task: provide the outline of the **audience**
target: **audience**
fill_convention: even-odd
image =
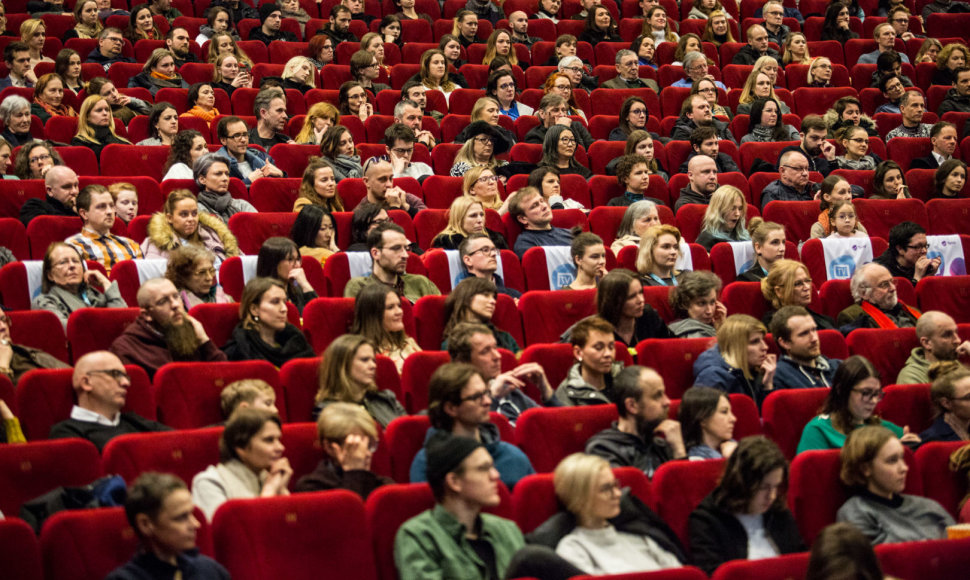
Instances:
[[[228,360],[267,360],[278,368],[291,359],[313,357],[315,353],[300,329],[288,322],[287,296],[282,281],[267,277],[257,277],[250,280],[246,285],[241,296],[239,312],[240,321],[223,350]]]
[[[959,197],[963,194],[963,190],[967,182],[967,168],[966,163],[958,159],[952,158],[942,162],[942,163],[936,171],[934,177],[934,189],[930,196],[930,199],[953,199]]]
[[[745,226],[747,209],[747,203],[743,194],[738,188],[730,185],[722,185],[714,192],[702,219],[700,232],[695,242],[710,251],[716,243],[748,241],[751,236]]]
[[[876,168],[873,180],[871,199],[906,199],[911,198],[903,171],[900,165],[894,161],[890,160],[886,160],[879,164]]]
[[[351,278],[344,290],[344,297],[356,297],[365,285],[380,283],[393,287],[397,294],[413,303],[423,296],[430,295],[440,295],[438,288],[424,275],[406,273],[409,255],[409,243],[403,229],[395,223],[386,221],[368,232],[366,236],[366,246],[372,258],[373,266],[369,275]]]
[[[233,302],[232,298],[225,294],[221,285],[216,280],[215,256],[210,250],[189,243],[172,251],[169,257],[165,275],[175,286],[178,291],[186,311],[199,304],[220,304]]]
[[[710,387],[696,386],[685,391],[678,410],[678,419],[681,424],[685,446],[689,460],[700,460],[729,458],[737,448],[738,442],[733,439],[734,428],[738,420],[732,411],[730,399],[721,391]]]
[[[817,185],[810,181],[810,166],[808,157],[803,151],[799,150],[789,150],[781,154],[778,168],[781,176],[764,187],[761,194],[762,212],[771,201],[810,201],[814,198]]]
[[[706,155],[695,155],[689,159],[687,168],[688,184],[680,191],[674,206],[674,211],[679,211],[684,205],[693,204],[707,205],[718,186],[718,166],[713,158]]]
[[[502,235],[486,227],[486,216],[482,202],[470,195],[463,195],[452,202],[447,215],[448,224],[432,241],[432,248],[440,248],[448,250],[456,250],[471,236],[477,234],[483,235],[490,239],[496,249],[508,249],[507,242]]]
[[[962,340],[954,319],[946,313],[938,311],[926,311],[917,321],[915,327],[916,337],[920,346],[914,347],[896,379],[896,384],[915,384],[930,383],[929,370],[933,364],[945,361],[956,361],[958,357],[970,355],[970,342]]]
[[[68,319],[74,311],[84,308],[127,308],[127,304],[121,295],[117,281],[111,281],[97,269],[86,270],[84,261],[77,247],[61,242],[54,242],[48,248],[43,259],[41,276],[40,293],[31,300],[31,308],[35,310],[47,310],[53,312],[60,320],[66,329]]]
[[[766,312],[763,321],[769,323],[775,311],[785,306],[791,305],[804,307],[812,317],[819,329],[836,329],[835,322],[827,316],[814,311],[811,307],[816,291],[813,286],[811,277],[805,265],[795,260],[785,259],[779,259],[774,265],[768,274],[761,281],[761,292],[765,300],[771,305],[771,309]]]
[[[256,212],[255,207],[247,201],[233,198],[229,191],[230,177],[229,161],[224,157],[214,153],[204,153],[195,163],[193,169],[193,175],[200,192],[197,199],[200,211],[213,215],[227,224],[230,217],[237,213]]]
[[[890,577],[884,576],[878,559],[868,538],[855,525],[848,523],[835,523],[827,526],[819,533],[813,544],[806,574],[806,580],[826,580],[836,577],[868,578],[878,580]]]
[[[76,209],[82,220],[82,231],[66,239],[65,243],[75,247],[83,259],[101,264],[109,274],[114,266],[120,261],[138,259],[142,258],[142,251],[134,240],[110,233],[115,221],[115,202],[110,192],[102,185],[95,184],[85,187],[76,198]]]
[[[693,366],[695,385],[712,387],[728,393],[739,393],[751,397],[760,406],[766,395],[774,389],[774,381],[778,356],[769,353],[766,338],[767,330],[763,324],[752,317],[744,314],[735,314],[725,318],[717,332],[717,342],[698,356]]]
[[[356,297],[353,323],[350,329],[351,334],[361,335],[377,346],[377,353],[388,357],[394,362],[398,372],[402,370],[405,359],[412,354],[421,350],[414,338],[407,335],[404,322],[404,312],[400,298],[392,287],[382,284],[372,284],[364,287]],[[454,292],[449,297],[454,296]]]
[[[522,187],[506,199],[509,214],[513,219],[523,230],[519,234],[514,245],[514,250],[521,260],[527,250],[533,247],[550,246],[567,246],[571,245],[573,235],[569,230],[552,226],[552,211],[548,202],[536,188],[530,187]]]
[[[770,321],[770,330],[782,355],[777,364],[774,386],[779,389],[792,388],[802,388],[831,387],[834,375],[841,361],[824,356],[821,352],[817,326],[809,311],[800,306],[784,306],[775,312]]]
[[[658,225],[648,227],[641,236],[635,265],[643,286],[677,286],[677,279],[681,272],[675,269],[678,260],[681,256],[681,248],[682,238],[678,229],[670,225]]]
[[[506,287],[502,276],[497,273],[499,250],[490,237],[479,233],[471,233],[458,247],[459,257],[464,267],[468,277],[477,277],[493,282],[498,293],[507,295],[518,301],[522,293],[516,289]]]
[[[719,295],[722,287],[720,278],[711,272],[703,271],[687,271],[678,277],[677,285],[671,289],[669,297],[671,306],[678,320],[669,325],[670,332],[677,338],[691,338],[714,337],[727,315],[727,310],[724,304],[719,301]]]
[[[896,281],[888,269],[874,262],[857,267],[851,279],[850,286],[854,304],[844,309],[838,316],[839,330],[845,334],[856,328],[891,328],[914,327],[920,316],[919,311],[899,301],[896,289]]]
[[[566,377],[556,390],[556,396],[562,404],[569,406],[577,406],[609,404],[615,400],[614,379],[623,368],[623,362],[615,360],[615,344],[613,338],[614,330],[613,325],[596,315],[583,318],[571,328],[569,341],[572,346],[572,355],[576,362],[570,367]]]
[[[308,280],[302,266],[302,257],[295,242],[285,237],[276,236],[267,239],[260,248],[256,264],[256,276],[274,279],[280,283],[280,287],[284,290],[284,305],[287,300],[293,304],[301,314],[308,303],[319,296]]]
[[[209,213],[199,211],[195,196],[186,189],[178,189],[169,194],[160,212],[153,215],[148,225],[147,235],[142,245],[141,250],[146,258],[166,258],[173,250],[186,245],[191,245],[209,250],[215,257],[215,262],[211,265],[217,269],[227,257],[240,255],[237,241],[224,222]]]
[[[906,91],[900,99],[900,109],[902,116],[902,124],[888,132],[885,137],[886,142],[898,137],[931,137],[932,124],[921,122],[925,111],[925,99],[920,91]]]
[[[883,254],[875,258],[874,263],[885,267],[893,277],[898,277],[907,279],[915,286],[917,282],[925,277],[936,275],[941,263],[941,257],[937,256],[930,258],[928,254],[929,246],[924,228],[915,222],[904,221],[890,228],[888,240],[890,246]]]

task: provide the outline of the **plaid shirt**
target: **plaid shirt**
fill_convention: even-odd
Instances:
[[[140,247],[136,242],[128,238],[109,233],[103,236],[86,227],[79,233],[65,240],[65,242],[77,248],[85,260],[92,260],[100,262],[109,273],[112,267],[118,262],[123,260],[138,259],[143,257]]]

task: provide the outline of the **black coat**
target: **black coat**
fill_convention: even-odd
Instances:
[[[258,330],[245,328],[240,324],[236,326],[229,340],[223,349],[228,359],[232,361],[249,360],[266,360],[279,367],[286,362],[295,358],[310,358],[316,356],[312,348],[300,330],[287,322],[287,326],[276,334],[276,341],[279,346],[274,347],[266,343],[261,339]]]

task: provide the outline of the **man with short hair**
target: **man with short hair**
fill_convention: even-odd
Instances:
[[[489,414],[492,408],[491,391],[480,371],[468,363],[445,363],[435,371],[428,384],[428,414],[431,424],[425,440],[425,447],[415,456],[410,469],[410,479],[412,483],[425,481],[431,466],[428,455],[434,441],[442,437],[441,433],[449,433],[453,436],[466,437],[481,443],[491,455],[502,481],[510,489],[522,478],[535,472],[528,457],[517,447],[500,439],[498,428],[490,420]]]
[[[238,25],[241,20],[246,19],[259,19],[259,12],[247,0],[214,0],[211,6],[224,6],[229,12],[234,24]]]
[[[208,556],[200,554],[197,545],[197,535],[201,524],[195,516],[192,496],[185,483],[175,475],[166,473],[144,472],[129,486],[125,503],[125,510],[128,521],[140,541],[139,550],[130,561],[110,573],[105,580],[134,580],[146,578],[174,578],[200,580],[229,580],[230,576],[223,566]]]
[[[887,12],[888,21],[893,27],[896,33],[896,36],[906,42],[914,38],[925,38],[925,35],[915,34],[909,30],[911,12],[902,4],[898,4]]]
[[[801,140],[798,146],[790,146],[783,149],[779,156],[780,157],[789,151],[801,151],[808,161],[810,171],[818,172],[825,176],[838,167],[834,162],[836,155],[835,146],[826,139],[828,128],[823,118],[818,115],[806,115],[802,121],[800,133]]]
[[[573,134],[577,144],[587,148],[592,144],[593,138],[585,127],[579,122],[569,118],[569,107],[567,102],[561,95],[550,93],[543,96],[535,113],[540,123],[526,134],[524,142],[542,144],[549,128],[556,124],[568,127]]]
[[[900,100],[900,108],[902,116],[902,124],[890,131],[886,136],[886,142],[897,137],[929,137],[932,127],[931,123],[921,123],[925,110],[925,100],[922,94],[918,91],[905,91]]]
[[[187,62],[195,63],[199,61],[196,56],[191,50],[190,45],[191,40],[187,30],[182,27],[175,27],[170,29],[165,38],[166,47],[173,53],[175,61],[176,67],[180,68]]]
[[[458,247],[459,257],[467,271],[469,276],[487,279],[496,285],[498,293],[507,295],[516,300],[522,296],[520,291],[505,286],[503,278],[497,273],[499,249],[488,235],[480,233],[472,233],[463,240]]]
[[[930,155],[925,157],[915,158],[911,161],[910,169],[936,169],[945,161],[952,158],[955,151],[959,143],[956,126],[951,123],[943,121],[939,121],[932,126],[930,134],[932,149]]]
[[[49,439],[56,439],[76,437],[90,441],[101,451],[112,438],[123,434],[148,432],[169,431],[169,427],[130,412],[121,412],[125,405],[130,379],[120,359],[109,351],[96,351],[84,355],[75,363],[72,380],[77,402],[73,407],[69,418],[54,425],[51,429]]]
[[[712,158],[706,155],[696,155],[689,160],[687,173],[689,182],[680,192],[674,208],[675,212],[685,205],[690,204],[709,204],[711,196],[719,186],[717,179],[718,172],[716,164]]]
[[[897,114],[901,114],[900,106],[900,102],[906,89],[900,77],[894,73],[890,73],[881,77],[878,82],[878,87],[887,102],[879,106],[875,111],[877,113],[883,112]]]
[[[66,243],[78,249],[82,259],[95,261],[102,264],[108,273],[119,262],[123,260],[139,259],[143,257],[142,252],[137,242],[129,238],[112,234],[111,229],[115,221],[115,200],[104,185],[92,184],[84,188],[76,198],[76,208],[82,220],[83,226],[81,232],[66,239]]]
[[[746,32],[748,43],[743,46],[733,57],[731,64],[750,65],[754,65],[757,60],[763,56],[770,56],[776,60],[781,67],[781,57],[777,51],[769,46],[769,36],[767,30],[761,25],[756,24],[749,27]]]
[[[111,65],[118,62],[131,63],[135,62],[133,58],[123,56],[122,52],[124,45],[124,37],[122,32],[118,28],[110,27],[105,27],[98,36],[98,45],[87,55],[86,62],[93,62],[102,66],[106,72],[110,69]]]
[[[650,185],[650,176],[646,159],[642,155],[630,154],[620,158],[616,166],[616,175],[618,183],[625,190],[624,194],[613,198],[608,202],[607,206],[614,206],[627,207],[638,201],[647,200],[659,205],[665,205],[662,201],[652,198],[647,198],[645,194]]]
[[[276,3],[261,5],[258,10],[261,26],[251,29],[248,40],[257,40],[262,42],[268,46],[273,41],[277,40],[287,42],[296,42],[297,39],[293,33],[281,30],[282,18],[281,10]]]
[[[171,0],[149,0],[149,9],[153,15],[163,15],[169,23],[171,25],[175,18],[182,16],[181,12],[171,5]]]
[[[761,198],[762,212],[770,201],[809,201],[814,199],[816,185],[809,181],[810,167],[808,157],[803,150],[788,150],[779,158],[779,169],[780,177],[764,187]]]
[[[365,163],[363,169],[363,182],[367,191],[365,200],[388,209],[400,209],[406,211],[413,218],[419,210],[426,209],[426,204],[418,197],[393,184],[394,174],[394,168],[389,160],[377,158],[370,158]]]
[[[737,143],[726,122],[714,118],[711,106],[707,98],[700,94],[694,94],[685,99],[682,109],[682,113],[676,122],[671,133],[671,140],[689,140],[694,129],[701,126],[710,126],[714,128],[719,139],[731,141]]]
[[[602,4],[602,0],[580,0],[579,2],[582,10],[574,14],[571,18],[573,20],[585,20],[590,10],[592,10],[594,7]]]
[[[572,353],[575,362],[571,365],[565,378],[555,391],[555,396],[563,405],[572,406],[611,404],[614,400],[614,379],[624,366],[623,362],[616,360],[615,349],[614,328],[611,323],[597,315],[592,315],[577,322],[571,329],[569,341],[572,347]]]
[[[770,0],[762,6],[762,14],[764,21],[762,25],[766,31],[769,42],[773,42],[781,48],[785,45],[787,38],[791,31],[787,25],[783,24],[783,20],[785,16],[783,3],[776,0]]]
[[[258,149],[249,148],[249,128],[241,118],[234,116],[228,116],[220,119],[217,125],[217,133],[219,140],[223,147],[218,150],[216,154],[229,160],[229,166],[230,176],[240,179],[248,186],[257,179],[264,177],[285,177],[284,173],[274,165],[274,160],[266,153]]]
[[[877,44],[877,49],[871,52],[860,55],[857,62],[860,64],[876,64],[879,55],[888,51],[895,50],[895,43],[897,36],[894,26],[889,22],[883,22],[875,27],[873,31],[873,36]],[[909,63],[909,59],[906,54],[900,52],[899,55],[903,63]]]
[[[28,46],[23,42],[19,41],[15,41],[8,44],[4,49],[4,60],[9,72],[7,77],[0,78],[0,89],[8,87],[14,87],[29,88],[33,87],[37,80],[37,78],[30,65],[30,51]]]
[[[317,34],[325,34],[331,37],[335,46],[340,42],[359,42],[359,39],[350,30],[350,25],[352,18],[352,14],[349,8],[343,5],[339,4],[333,7],[330,12],[329,25],[318,30]]]
[[[30,198],[21,206],[19,218],[25,227],[36,217],[43,215],[68,216],[76,216],[75,202],[79,194],[79,182],[77,174],[69,167],[61,165],[56,165],[49,168],[44,177],[46,193],[46,199]]]
[[[364,0],[341,0],[340,4],[346,7],[350,10],[352,20],[359,20],[364,22],[369,27],[371,23],[379,17],[369,14],[365,10],[365,5]]]
[[[505,13],[501,8],[489,0],[467,0],[466,4],[464,8],[473,12],[481,19],[489,21],[494,28],[497,25],[498,21],[505,18]],[[600,0],[591,0],[597,2]]]
[[[775,389],[784,388],[807,388],[824,387],[831,388],[834,375],[841,361],[837,359],[831,359],[821,354],[817,325],[808,310],[800,306],[783,306],[771,317],[770,330],[782,354],[777,363],[773,385]]]
[[[679,422],[668,418],[670,400],[665,393],[665,386],[662,378],[655,370],[642,366],[634,365],[625,368],[614,377],[614,402],[619,414],[618,422],[592,436],[586,444],[586,453],[600,456],[608,460],[612,468],[633,466],[641,470],[651,478],[658,467],[665,462],[675,459],[686,459],[687,455]]]
[[[953,72],[953,81],[952,88],[949,89],[938,110],[938,114],[941,118],[946,112],[954,111],[959,112],[970,112],[970,67],[965,66],[957,69]]]
[[[683,59],[682,65],[685,75],[685,77],[671,84],[672,87],[691,88],[696,81],[706,79],[714,83],[717,88],[726,91],[729,89],[720,81],[715,79],[713,75],[709,73],[709,66],[707,58],[703,52],[695,51],[686,53]]]
[[[921,315],[919,311],[899,301],[896,289],[896,282],[888,269],[878,263],[872,262],[857,267],[850,281],[850,289],[855,303],[841,311],[837,318],[840,332],[846,335],[858,328],[895,328],[914,327]]]
[[[715,160],[718,173],[733,172],[739,172],[740,170],[732,157],[726,153],[719,152],[719,140],[713,126],[701,126],[693,130],[690,135],[690,142],[693,149],[679,169],[679,173],[687,173],[690,160],[697,155],[705,155]]]
[[[514,245],[514,251],[521,260],[526,251],[532,247],[551,246],[571,246],[573,234],[568,230],[552,226],[552,211],[547,201],[535,187],[525,187],[519,189],[508,198],[508,212],[512,217],[524,230],[518,236]]]
[[[227,357],[209,338],[200,322],[186,313],[180,294],[172,282],[164,278],[154,278],[143,283],[137,292],[137,301],[141,311],[137,319],[129,325],[121,335],[112,342],[110,350],[128,364],[140,365],[151,378],[160,367],[171,362],[209,362],[226,361]]]
[[[410,91],[418,93],[423,102],[419,103],[409,99],[403,99],[394,106],[394,123],[404,125],[412,131],[416,141],[425,145],[430,151],[437,144],[432,132],[422,129],[423,117],[425,113],[426,101],[426,89],[423,85],[411,86]],[[418,86],[425,90],[417,90]]]
[[[268,152],[275,144],[286,144],[294,142],[285,132],[285,127],[288,119],[287,110],[287,104],[285,99],[278,90],[264,89],[257,94],[254,100],[254,114],[257,119],[257,125],[249,131],[249,141],[254,144],[259,145]]]
[[[628,49],[620,49],[615,56],[615,68],[617,75],[613,78],[602,83],[600,88],[613,89],[628,89],[649,88],[658,93],[659,93],[659,87],[654,79],[639,78],[639,59],[636,53]]]
[[[421,116],[431,116],[436,122],[440,123],[445,114],[435,109],[428,109],[427,92],[427,88],[419,80],[413,79],[406,82],[401,90],[401,102],[409,101],[420,110]],[[422,141],[422,135],[419,135],[419,142],[428,142],[432,143],[432,148],[436,141],[429,131],[430,141],[426,138]],[[395,107],[395,122],[404,122],[407,124],[404,120],[398,121],[397,104]],[[422,125],[418,122],[418,130],[420,131]]]
[[[527,381],[535,385],[540,390],[542,406],[561,406],[546,376],[544,369],[537,362],[524,363],[505,373],[501,371],[501,356],[495,335],[486,325],[478,323],[465,322],[455,325],[448,337],[448,351],[452,362],[467,363],[472,365],[480,372],[488,387],[492,401],[491,410],[503,414],[513,426],[521,413],[530,408],[536,408],[541,405],[521,391]]]
[[[915,384],[930,383],[929,372],[931,364],[942,361],[955,361],[961,356],[970,356],[970,341],[962,341],[956,323],[952,317],[942,311],[928,311],[923,313],[916,324],[916,335],[920,346],[913,348],[904,366],[900,371],[895,384]]]
[[[392,167],[394,177],[411,177],[420,181],[434,173],[433,169],[424,162],[411,161],[417,139],[414,131],[402,123],[396,123],[385,129],[385,148]],[[408,211],[414,217],[418,210],[413,209]]]
[[[271,385],[260,379],[249,378],[237,380],[226,386],[220,393],[220,405],[223,417],[228,420],[237,409],[246,408],[253,408],[264,409],[278,416],[278,409],[276,405],[276,395]]]
[[[532,45],[542,39],[538,37],[532,37],[528,35],[528,16],[524,11],[518,10],[512,12],[508,18],[511,31],[512,41],[514,43],[522,44],[530,49]]]
[[[367,245],[373,261],[371,275],[351,278],[345,287],[344,297],[356,297],[365,285],[381,283],[392,288],[402,299],[406,299],[413,303],[423,296],[432,295],[440,295],[438,288],[424,275],[406,273],[409,242],[402,227],[392,222],[387,222],[378,226],[367,234]]]

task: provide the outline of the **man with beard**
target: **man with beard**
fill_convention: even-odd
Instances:
[[[140,247],[135,241],[129,238],[112,234],[110,230],[115,222],[115,200],[105,186],[93,183],[82,190],[76,200],[76,208],[82,220],[83,226],[81,232],[66,239],[65,242],[77,248],[83,260],[95,261],[101,263],[110,275],[111,270],[119,261],[143,258]]]
[[[802,122],[800,131],[801,141],[798,145],[789,146],[782,150],[780,156],[790,151],[800,150],[804,153],[809,162],[810,171],[818,172],[825,176],[838,167],[833,162],[837,154],[835,146],[826,139],[828,129],[821,115],[807,115]]]
[[[915,327],[921,315],[919,311],[898,301],[895,279],[886,267],[874,262],[857,267],[850,281],[850,291],[856,303],[839,312],[837,320],[841,332],[845,335],[858,328],[896,328]]]
[[[673,209],[677,211],[685,205],[691,204],[708,205],[713,194],[719,186],[717,179],[718,172],[716,161],[707,155],[696,155],[689,160],[687,173],[689,180],[688,184],[679,192],[679,196]]]
[[[279,90],[263,89],[256,96],[254,100],[254,114],[258,120],[256,126],[249,131],[249,142],[261,146],[265,151],[269,151],[274,144],[283,144],[294,142],[285,132],[285,128],[288,117],[286,100]]]
[[[367,234],[367,245],[373,261],[371,275],[351,278],[345,287],[344,296],[355,298],[365,285],[379,283],[389,286],[403,299],[408,299],[413,305],[421,296],[440,295],[438,288],[426,276],[406,273],[409,251],[409,242],[402,227],[392,222],[381,224]]]
[[[329,26],[319,29],[317,34],[325,34],[331,37],[335,46],[340,42],[359,42],[359,39],[350,30],[350,25],[352,18],[351,10],[342,4],[338,4],[331,9],[329,20]]]
[[[226,355],[211,342],[200,322],[187,314],[180,296],[173,283],[166,278],[156,278],[144,282],[136,296],[142,314],[111,344],[110,350],[128,364],[138,365],[145,369],[151,379],[160,367],[170,362],[215,361],[227,361]]]
[[[841,361],[837,359],[831,359],[821,354],[817,325],[809,312],[802,306],[783,306],[773,316],[770,323],[771,332],[783,355],[778,360],[773,384],[774,388],[800,388],[831,387],[834,375]]]
[[[687,455],[681,432],[680,423],[668,418],[670,400],[665,393],[664,381],[657,372],[649,368],[635,365],[626,368],[615,376],[613,386],[615,401],[619,414],[618,422],[589,438],[585,449],[586,453],[601,456],[610,462],[611,467],[638,467],[650,478],[661,464],[674,459],[686,459]]]
[[[931,382],[928,373],[930,367],[934,362],[956,360],[960,356],[970,356],[970,341],[961,341],[955,320],[945,313],[938,311],[926,311],[919,319],[916,325],[916,333],[920,346],[912,349],[911,354],[897,377],[896,384],[915,384]]]
[[[70,418],[53,426],[49,438],[81,438],[91,441],[100,451],[114,437],[130,433],[169,431],[169,427],[129,412],[122,412],[131,380],[118,356],[106,351],[96,351],[82,356],[75,364],[72,380],[72,384],[76,394],[77,403],[71,410]]]
[[[719,139],[737,142],[730,130],[726,121],[721,121],[714,118],[711,105],[705,96],[698,93],[685,100],[681,115],[676,122],[671,133],[671,139],[689,141],[691,133],[699,126],[710,126],[714,128]]]
[[[188,62],[194,63],[198,62],[196,55],[190,50],[190,38],[186,29],[181,27],[177,27],[169,30],[165,38],[166,47],[173,53],[177,69],[182,67],[181,66]]]

